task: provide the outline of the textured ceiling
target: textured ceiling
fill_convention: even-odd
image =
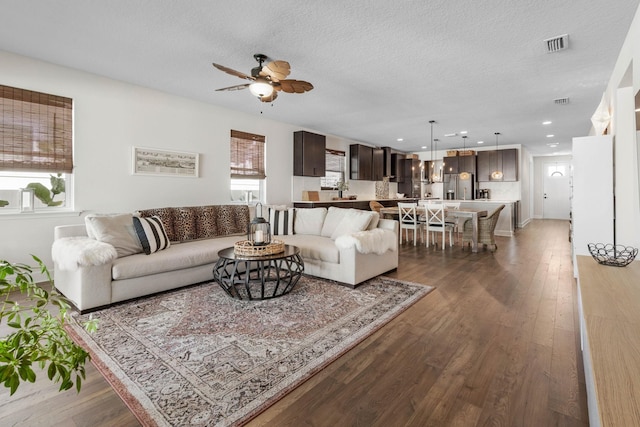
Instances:
[[[423,151],[421,147],[430,145],[428,120],[436,120],[433,137],[441,139],[440,148],[460,148],[463,139],[443,135],[467,130],[469,147],[481,140],[494,145],[496,131],[501,132],[500,144],[523,144],[535,155],[569,152],[571,137],[589,134],[590,118],[599,102],[640,0],[615,0],[615,8],[606,0],[489,0],[479,1],[443,0],[406,0],[386,1],[360,0],[275,0],[271,1],[151,0],[1,0],[3,22],[0,26],[0,49],[226,107],[374,145],[389,146],[405,151]],[[291,78],[312,82],[316,89],[306,94],[281,94],[273,105],[261,103],[247,91],[215,92],[217,88],[240,84],[244,81],[213,68],[212,61],[248,74],[255,65],[254,52],[291,62]],[[548,55],[543,39],[569,33],[570,49]],[[554,98],[570,97],[568,105],[554,105]],[[546,146],[552,140],[561,144],[556,149]],[[543,127],[545,119],[554,123]]]

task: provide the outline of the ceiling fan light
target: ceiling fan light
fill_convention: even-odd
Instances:
[[[266,97],[270,96],[273,92],[273,86],[264,79],[258,77],[254,82],[250,84],[249,89],[252,94],[257,97]]]

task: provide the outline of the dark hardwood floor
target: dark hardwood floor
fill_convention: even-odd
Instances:
[[[434,285],[435,290],[355,348],[307,381],[250,422],[252,426],[588,426],[583,369],[579,344],[576,285],[572,275],[567,221],[535,220],[511,238],[497,237],[498,249],[494,254],[486,250],[475,254],[456,246],[443,250],[402,244],[399,269],[389,275],[400,279]],[[87,380],[80,395],[74,392],[56,393],[57,388],[44,382],[24,386],[11,398],[3,391],[0,407],[0,426],[60,425],[69,426],[136,426],[138,422],[93,367],[89,367]]]

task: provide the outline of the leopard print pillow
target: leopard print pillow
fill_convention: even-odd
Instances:
[[[217,226],[218,210],[217,206],[211,205],[213,206],[206,206],[196,207],[196,213],[197,217],[196,222],[196,234],[198,239],[215,237],[219,235]]]
[[[167,238],[172,242],[178,241],[176,234],[174,230],[174,217],[173,208],[158,208],[154,209],[139,210],[138,213],[141,217],[148,217],[155,216],[159,217],[163,225],[167,235]]]
[[[197,211],[195,207],[182,207],[174,209],[174,231],[177,241],[187,241],[197,239]]]
[[[249,222],[249,207],[245,205],[219,205],[218,208],[217,225],[218,231],[218,235],[225,235],[246,233]]]

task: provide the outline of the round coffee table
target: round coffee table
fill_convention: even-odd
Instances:
[[[229,296],[243,300],[263,300],[282,296],[290,292],[296,285],[304,270],[304,263],[299,253],[299,248],[291,245],[285,245],[284,251],[277,254],[258,256],[245,256],[236,254],[233,247],[227,248],[218,252],[219,259],[213,269],[213,277],[216,282]]]

